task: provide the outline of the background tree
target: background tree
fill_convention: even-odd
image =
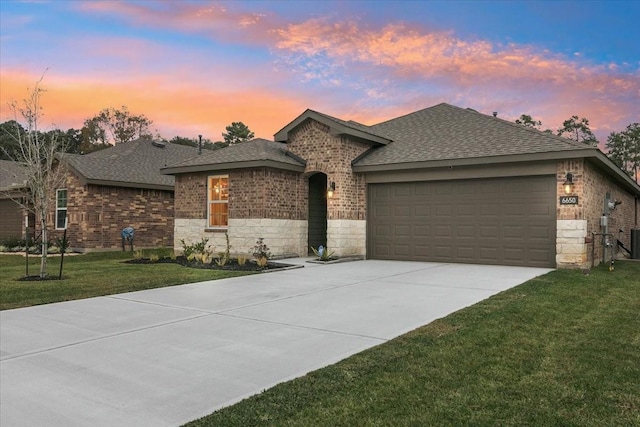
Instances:
[[[558,135],[561,136],[565,135],[569,138],[579,142],[594,146],[597,146],[598,142],[589,127],[589,121],[585,118],[579,118],[575,115],[569,119],[564,121],[562,127],[558,129]]]
[[[65,140],[60,137],[60,131],[51,131],[46,134],[40,131],[40,121],[43,115],[40,103],[40,98],[45,89],[40,88],[41,78],[29,93],[27,98],[20,103],[14,101],[10,103],[10,108],[14,116],[15,131],[11,134],[15,139],[18,149],[13,160],[23,164],[26,179],[27,189],[22,200],[14,200],[24,208],[34,212],[40,223],[41,235],[41,258],[40,277],[46,277],[47,249],[47,217],[54,201],[53,196],[56,190],[64,185],[64,172],[62,167],[58,167],[58,156],[65,152]],[[19,118],[23,120],[24,126],[18,123]]]
[[[248,126],[241,122],[232,122],[232,124],[226,127],[227,133],[222,133],[225,142],[229,144],[234,144],[244,142],[250,140],[254,138],[254,134],[248,127]]]
[[[618,133],[612,131],[607,140],[606,147],[608,150],[608,155],[614,163],[615,163],[638,182],[640,178],[640,123],[634,123],[627,126],[625,130]]]
[[[199,140],[195,138],[191,138],[176,136],[169,141],[169,143],[194,147],[198,148]],[[202,148],[212,150],[216,149],[221,148],[222,144],[227,145],[219,141],[214,143],[209,139],[202,139]]]
[[[150,127],[153,122],[144,115],[135,115],[129,112],[125,105],[119,110],[111,107],[104,109],[94,117],[86,120],[83,129],[83,136],[88,139],[91,144],[103,145],[111,142],[115,144],[125,143],[140,138],[153,138]]]
[[[525,127],[529,127],[534,128],[539,130],[542,125],[542,123],[543,122],[534,120],[530,115],[522,114],[519,119],[515,119],[515,123],[521,125]]]
[[[20,123],[14,120],[10,120],[0,124],[0,159],[5,160],[13,160],[19,157],[19,153],[20,149],[18,144],[19,138],[23,136],[26,132]]]

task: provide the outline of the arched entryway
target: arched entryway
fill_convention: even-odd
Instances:
[[[327,201],[326,197],[327,183],[327,175],[323,173],[316,173],[309,177],[309,206],[308,219],[308,253],[312,254],[311,247],[318,248],[319,245],[327,246]]]

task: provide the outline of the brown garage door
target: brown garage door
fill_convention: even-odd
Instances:
[[[556,205],[556,181],[554,176],[539,176],[490,179],[372,184],[368,185],[368,213],[367,250],[369,258],[382,259],[550,267],[555,267]]]

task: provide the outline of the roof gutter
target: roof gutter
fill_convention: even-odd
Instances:
[[[228,162],[216,164],[207,164],[182,166],[162,168],[160,173],[167,175],[172,175],[188,173],[221,171],[250,168],[266,167],[271,168],[285,170],[302,173],[305,169],[305,165],[294,165],[294,164],[278,162],[273,160],[254,160],[248,161]]]

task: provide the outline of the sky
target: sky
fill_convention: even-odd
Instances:
[[[586,117],[599,140],[640,120],[640,1],[232,1],[22,1],[0,0],[0,122],[14,118],[7,104],[23,100],[41,77],[44,128],[82,128],[83,122],[105,108],[126,106],[132,114],[143,114],[153,121],[152,129],[168,140],[176,136],[221,140],[225,127],[236,120],[247,124],[257,137],[270,138],[308,108],[333,116],[370,125],[444,102],[513,120],[526,113],[543,122],[542,128],[557,130],[571,115]]]

